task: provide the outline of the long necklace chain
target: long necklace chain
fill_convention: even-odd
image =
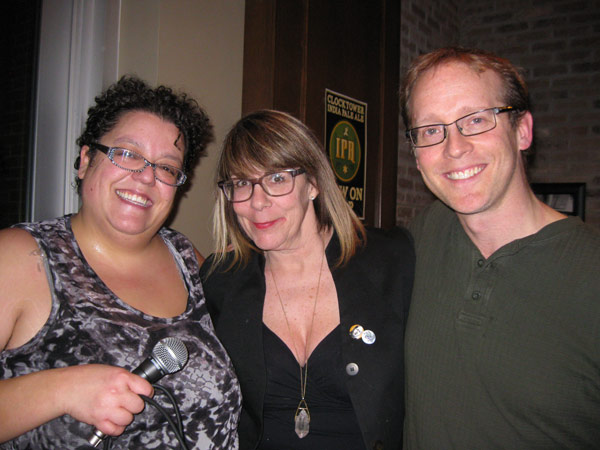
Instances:
[[[300,389],[301,399],[296,410],[294,418],[295,424],[295,431],[299,438],[305,437],[309,433],[310,413],[305,398],[306,392],[308,369],[308,347],[311,339],[320,287],[323,268],[323,264],[325,257],[325,251],[323,249],[315,297],[312,314],[311,322],[309,331],[305,345],[304,358],[304,371],[302,366],[299,361],[300,373]],[[291,340],[296,354],[298,358],[300,357],[284,306],[280,295],[272,267],[270,267],[271,275],[276,292],[284,317]]]

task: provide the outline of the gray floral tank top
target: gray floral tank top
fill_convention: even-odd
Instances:
[[[161,379],[158,383],[171,391],[181,411],[185,433],[190,449],[238,449],[236,428],[241,406],[240,389],[229,358],[216,336],[206,307],[199,274],[199,265],[191,243],[181,233],[163,227],[159,233],[173,255],[189,294],[187,309],[182,315],[171,318],[160,318],[147,315],[131,307],[117,297],[103,282],[86,262],[71,231],[69,216],[43,222],[16,225],[32,234],[43,253],[52,293],[52,307],[48,321],[32,340],[23,346],[0,352],[0,380],[46,369],[91,363],[109,364],[132,370],[150,355],[156,343],[164,337],[177,337],[185,343],[189,353],[189,359],[184,369]],[[85,448],[93,427],[65,415],[0,446],[1,449],[70,449]],[[147,405],[144,411],[138,415],[121,436],[113,440],[112,449],[177,449],[179,444],[162,415],[153,406]],[[154,398],[168,411],[172,412],[166,397],[157,391]]]

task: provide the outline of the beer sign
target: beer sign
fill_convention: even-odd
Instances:
[[[325,93],[326,112],[325,117],[325,144],[328,155],[339,186],[346,200],[360,219],[364,219],[365,208],[364,201],[365,196],[366,158],[366,142],[367,104],[327,89]]]

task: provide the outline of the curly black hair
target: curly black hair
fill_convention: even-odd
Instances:
[[[162,85],[152,89],[146,82],[134,76],[124,76],[95,98],[95,103],[88,111],[88,115],[84,130],[76,142],[81,156],[81,147],[97,142],[114,127],[125,113],[133,111],[140,111],[152,113],[165,120],[174,124],[182,134],[185,147],[184,154],[183,171],[187,173],[195,166],[200,158],[206,154],[206,146],[213,138],[212,126],[209,117],[196,101],[184,93],[176,93],[170,88]],[[81,180],[76,176],[76,186],[79,193],[81,188]],[[90,161],[94,158],[97,150],[90,148]],[[78,170],[80,165],[80,156],[75,163],[75,169]]]

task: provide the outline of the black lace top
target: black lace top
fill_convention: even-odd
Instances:
[[[189,361],[182,371],[166,376],[158,382],[173,393],[182,412],[184,427],[190,449],[238,449],[238,442],[236,429],[241,405],[240,389],[228,356],[216,337],[206,307],[199,275],[199,266],[191,243],[180,233],[163,227],[159,233],[171,252],[189,294],[187,309],[180,317],[160,318],[147,315],[133,308],[118,298],[103,282],[86,262],[71,231],[69,215],[65,217],[43,222],[17,225],[32,234],[43,253],[52,293],[52,306],[49,319],[35,337],[23,346],[0,352],[0,380],[46,369],[91,363],[109,364],[132,370],[150,355],[155,344],[164,337],[177,337],[185,343],[189,353]],[[93,427],[65,415],[0,446],[4,449],[73,449],[85,446]],[[148,404],[121,436],[113,441],[113,449],[179,448],[178,443],[162,416]],[[154,399],[164,405],[169,405],[165,397],[157,393]]]

